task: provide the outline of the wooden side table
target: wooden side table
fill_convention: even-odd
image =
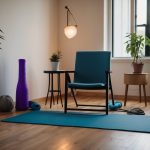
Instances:
[[[143,73],[139,74],[133,73],[125,73],[124,76],[124,84],[126,85],[125,90],[125,95],[124,106],[126,106],[127,98],[128,91],[129,85],[139,85],[139,89],[140,103],[141,101],[141,85],[143,86],[143,90],[145,103],[145,106],[147,106],[146,94],[145,85],[149,84],[148,83],[148,73]]]

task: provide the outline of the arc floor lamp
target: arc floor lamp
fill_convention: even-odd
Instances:
[[[68,7],[69,6],[65,6],[65,8],[67,11],[67,24],[65,28],[64,29],[64,33],[66,37],[70,39],[76,36],[77,34],[77,24],[75,19],[72,13]],[[75,23],[75,25],[70,25],[70,19],[69,21],[70,17],[71,16]]]

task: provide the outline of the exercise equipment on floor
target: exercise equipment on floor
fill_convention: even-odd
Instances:
[[[4,96],[0,96],[0,112],[11,112],[12,111],[14,107],[14,103],[12,97],[11,97],[8,95],[2,95]]]
[[[122,102],[118,101],[116,101],[114,100],[113,91],[111,91],[111,96],[112,100],[110,100],[108,104],[109,110],[115,111],[126,112],[127,112],[128,115],[145,115],[145,112],[140,108],[132,108],[128,110],[127,109],[123,109],[121,108],[122,106]]]
[[[110,100],[108,105],[110,110],[115,110],[113,111],[120,109],[122,107],[122,103],[121,102],[112,100],[111,102]]]
[[[40,110],[41,108],[41,107],[38,103],[33,101],[29,101],[29,109],[34,110]]]

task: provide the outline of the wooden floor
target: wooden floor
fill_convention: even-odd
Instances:
[[[142,133],[131,132],[115,131],[96,129],[79,128],[73,127],[63,127],[43,125],[20,124],[12,123],[8,123],[0,122],[0,150],[150,150],[150,134]],[[140,103],[136,101],[129,100],[125,109],[128,109],[132,107],[139,107],[143,109],[146,113],[146,115],[150,115],[150,105],[149,101],[147,107],[144,106],[144,102]],[[86,101],[87,102],[91,102],[97,104],[99,101],[99,97],[96,93],[93,97],[93,95],[88,95],[84,94],[83,96],[78,96],[78,98],[82,99],[82,103]],[[0,119],[11,116],[16,114],[16,111],[11,113],[0,113]],[[44,101],[40,101],[41,106],[42,104],[42,109],[50,110],[49,107],[49,103],[45,106]],[[58,106],[55,104],[51,110],[63,110],[59,102]],[[69,105],[74,106],[74,102],[71,96]],[[109,112],[112,113],[120,113],[118,112]]]

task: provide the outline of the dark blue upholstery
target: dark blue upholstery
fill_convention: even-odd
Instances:
[[[80,51],[76,53],[75,71],[74,74],[74,80],[72,83],[69,74],[69,72],[65,74],[65,98],[64,109],[66,114],[67,112],[67,110],[94,111],[106,111],[106,114],[108,114],[108,94],[109,86],[110,84],[111,94],[113,98],[113,95],[110,77],[110,56],[111,56],[110,52],[106,51]],[[106,96],[106,104],[104,105],[94,105],[82,104],[78,104],[74,93],[74,89],[78,89],[95,90],[105,90]],[[68,108],[67,104],[68,92],[68,88],[70,88],[77,107],[83,106],[100,107],[105,107],[106,109],[93,109],[85,108],[87,109],[77,108]]]
[[[79,89],[88,89],[86,90],[91,89],[104,89],[105,88],[105,84],[103,83],[68,83],[68,87],[70,88]]]
[[[74,82],[72,83],[68,83],[68,87],[70,88],[79,89],[105,89],[106,75],[106,71],[110,71],[110,52],[108,51],[79,51],[78,53],[77,51],[76,58],[75,69]]]

